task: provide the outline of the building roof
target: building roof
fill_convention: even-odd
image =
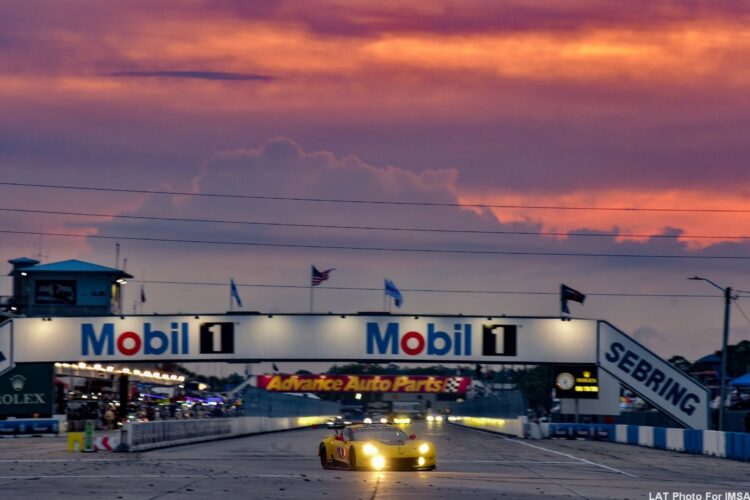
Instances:
[[[63,261],[45,264],[35,265],[27,268],[23,268],[23,271],[28,273],[45,272],[56,272],[93,273],[112,274],[127,278],[134,277],[121,270],[73,259]]]
[[[715,354],[711,354],[703,357],[697,360],[696,363],[710,363],[708,364],[715,363],[721,363],[721,357]]]
[[[40,263],[40,261],[26,257],[19,257],[21,258],[12,259],[7,261],[17,267],[23,267],[32,266]]]
[[[750,386],[750,373],[748,373],[734,380],[730,383],[730,385],[735,386]]]

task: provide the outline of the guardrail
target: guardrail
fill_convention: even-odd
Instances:
[[[231,418],[184,420],[174,420],[150,422],[135,422],[127,423],[121,433],[120,444],[115,451],[128,451],[132,452],[201,442],[262,433],[296,429],[327,422],[330,416],[284,417],[270,417],[250,416]]]

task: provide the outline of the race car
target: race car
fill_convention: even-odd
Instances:
[[[436,449],[432,442],[416,440],[416,435],[407,436],[399,427],[388,424],[361,424],[333,426],[335,432],[321,441],[318,452],[321,465],[324,469],[335,468],[345,468],[351,470],[434,470],[436,466]]]

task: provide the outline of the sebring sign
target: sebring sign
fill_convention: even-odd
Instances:
[[[332,361],[513,364],[596,365],[686,426],[696,428],[707,428],[709,395],[706,389],[629,337],[604,321],[575,319],[563,322],[558,318],[366,315],[206,315],[55,318],[46,321],[40,318],[20,318],[0,325],[0,339],[12,336],[12,359],[16,362],[38,362],[199,361]]]

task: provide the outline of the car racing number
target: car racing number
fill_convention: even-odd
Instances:
[[[340,458],[345,459],[347,458],[347,449],[343,447],[338,447],[337,450],[337,452]]]

